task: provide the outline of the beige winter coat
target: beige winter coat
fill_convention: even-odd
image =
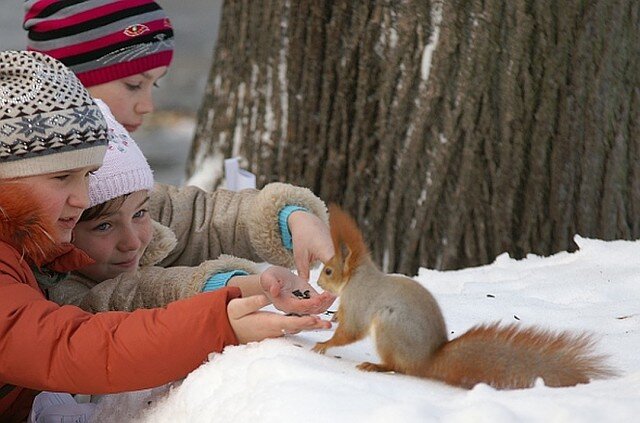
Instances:
[[[151,194],[150,209],[154,225],[154,235],[141,260],[141,266],[136,273],[125,273],[115,278],[99,283],[76,272],[49,290],[49,298],[60,304],[74,304],[90,312],[160,307],[178,299],[193,296],[201,291],[207,279],[213,274],[239,269],[254,275],[258,271],[253,261],[267,262],[291,268],[294,264],[291,252],[283,247],[278,221],[279,212],[286,204],[303,206],[326,222],[327,214],[325,204],[308,189],[281,183],[272,183],[259,190],[246,190],[238,192],[220,190],[210,193],[194,187],[175,187],[158,183]]]

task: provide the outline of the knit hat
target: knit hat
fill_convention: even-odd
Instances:
[[[149,0],[26,0],[23,28],[28,31],[28,49],[43,52],[60,60],[74,72],[86,87],[97,85],[141,73],[162,66],[168,66],[172,58],[174,43],[172,26],[164,11],[156,2]]]
[[[141,190],[149,190],[153,188],[154,180],[152,171],[140,149],[124,127],[117,122],[107,106],[102,100],[95,100],[106,120],[109,130],[109,143],[102,167],[91,175],[89,181],[89,189],[90,207],[101,204],[115,198]]]
[[[107,140],[107,125],[100,111],[85,88],[71,71],[58,61],[50,57],[36,52],[18,51],[1,51],[0,56],[0,179],[30,176],[100,165],[105,152]]]

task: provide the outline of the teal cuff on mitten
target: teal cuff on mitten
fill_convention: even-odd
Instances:
[[[300,206],[290,205],[286,205],[280,210],[278,218],[279,227],[281,235],[283,245],[286,249],[290,250],[294,249],[293,248],[292,236],[288,224],[288,219],[290,215],[294,212],[299,210],[308,212],[308,209]]]
[[[204,286],[201,292],[207,292],[214,291],[221,288],[226,286],[231,278],[235,276],[239,276],[248,275],[247,271],[239,270],[234,270],[229,272],[217,273],[209,277]]]

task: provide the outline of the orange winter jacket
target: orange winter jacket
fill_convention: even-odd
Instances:
[[[73,306],[60,306],[46,299],[39,287],[30,266],[34,265],[59,272],[67,271],[87,263],[88,257],[70,244],[62,246],[51,243],[43,227],[43,219],[22,187],[1,185],[0,190],[0,422],[24,418],[30,407],[24,407],[38,390],[44,390],[91,394],[109,393],[142,389],[164,384],[184,377],[206,360],[208,353],[222,350],[224,346],[238,343],[228,320],[226,306],[231,299],[241,296],[238,289],[228,288],[171,303],[166,308],[92,314]]]

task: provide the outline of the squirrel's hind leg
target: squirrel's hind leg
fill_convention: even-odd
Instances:
[[[385,319],[380,319],[384,324],[377,324],[374,318],[373,331],[374,342],[381,364],[363,363],[357,367],[365,371],[392,372],[411,375],[417,375],[420,366],[416,363],[422,363],[427,361],[428,357],[414,341],[414,334],[409,333],[405,330],[404,323],[394,316],[387,315]]]
[[[363,362],[357,366],[357,368],[364,371],[373,372],[390,372],[394,371],[394,369],[384,365],[385,364],[377,364],[369,362]]]
[[[368,362],[364,362],[358,365],[357,368],[363,371],[374,372],[397,372],[400,370],[396,363],[395,354],[396,345],[394,336],[389,334],[389,329],[386,324],[381,325],[378,318],[374,318],[371,323],[371,332],[373,336],[376,349],[381,360],[380,364]]]

